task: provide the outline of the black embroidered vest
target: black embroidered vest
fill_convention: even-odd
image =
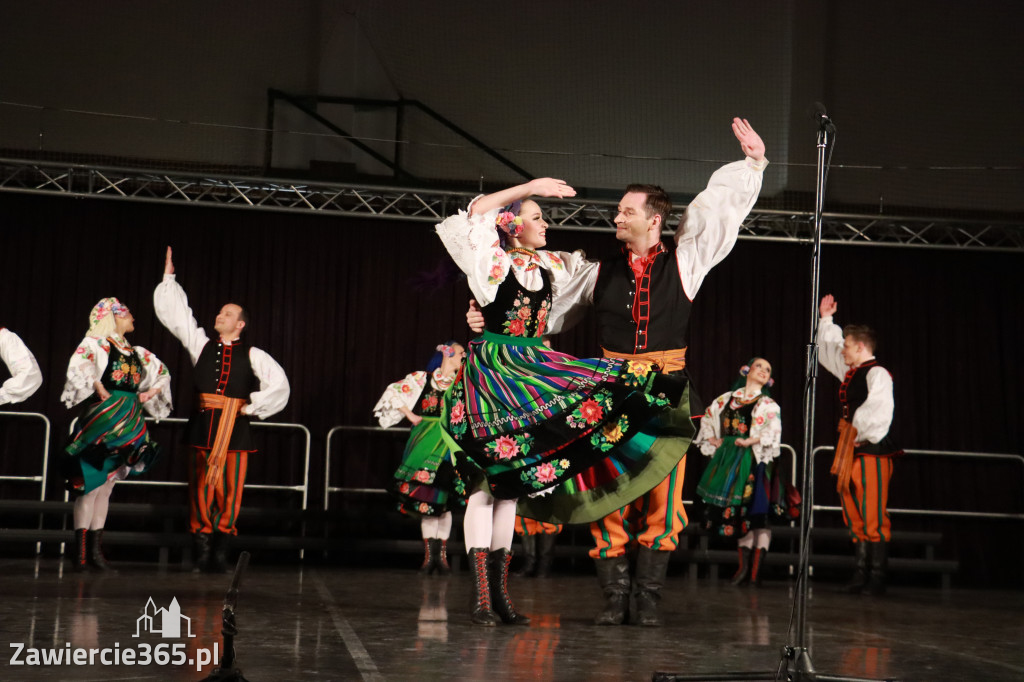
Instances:
[[[867,375],[872,368],[879,367],[877,360],[872,359],[852,369],[848,370],[840,387],[839,394],[842,418],[851,421],[855,412],[868,399]],[[877,443],[872,443],[865,441],[859,446],[855,448],[856,454],[866,454],[880,456],[891,456],[903,453],[896,445],[888,433]]]
[[[485,319],[485,327],[489,332],[517,337],[531,338],[542,336],[546,325],[546,319],[551,307],[552,289],[548,274],[541,268],[542,287],[536,291],[530,291],[516,279],[511,269],[503,282],[499,285],[494,301],[483,307],[482,311]]]
[[[610,351],[630,354],[686,348],[688,341],[688,322],[691,304],[683,289],[674,252],[663,248],[655,255],[638,281],[630,265],[628,248],[617,256],[602,260],[594,293],[594,304],[598,317],[600,341],[602,347]]]
[[[197,393],[219,394],[234,398],[246,398],[259,389],[259,382],[252,369],[249,354],[250,347],[239,340],[226,346],[218,338],[209,340],[203,348],[195,364],[194,382]],[[207,409],[195,411],[190,419],[186,436],[188,445],[203,448],[212,448],[219,422],[220,410]],[[253,450],[248,417],[238,413],[229,445],[230,450]]]

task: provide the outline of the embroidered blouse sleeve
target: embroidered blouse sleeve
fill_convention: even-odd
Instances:
[[[772,461],[779,455],[781,439],[781,410],[778,404],[770,398],[764,396],[756,405],[753,411],[750,437],[758,439],[752,446],[752,450],[757,462],[762,463]]]
[[[427,373],[423,371],[417,371],[408,375],[403,379],[389,385],[373,409],[373,414],[378,420],[381,427],[387,428],[400,422],[404,417],[400,410],[402,406],[412,411],[424,387],[427,379]]]
[[[541,259],[551,263],[553,303],[551,311],[547,317],[546,334],[557,334],[574,326],[583,316],[593,301],[593,294],[599,270],[599,262],[587,260],[584,251],[566,252],[557,252],[541,251]]]
[[[186,348],[194,365],[208,340],[206,332],[199,326],[189,305],[186,293],[179,283],[177,283],[174,274],[165,274],[163,280],[154,290],[154,309],[159,320]]]
[[[249,404],[243,407],[241,411],[245,414],[263,420],[283,410],[287,403],[290,396],[290,385],[287,377],[282,367],[266,352],[254,347],[250,347],[249,354],[250,362],[254,373],[260,383],[260,389],[249,395]]]
[[[36,359],[18,335],[4,328],[0,328],[0,357],[6,366],[11,375],[0,387],[0,405],[19,402],[23,401],[32,395],[42,385],[42,375]]]
[[[722,167],[713,174],[706,189],[696,196],[686,209],[675,235],[677,263],[684,290],[691,300],[695,297],[707,273],[728,255],[735,244],[740,227],[757,200],[762,185],[763,171],[768,162],[764,159],[760,163],[749,158]]]
[[[498,287],[508,274],[511,264],[509,256],[500,246],[495,222],[500,209],[495,209],[484,214],[472,215],[467,211],[460,210],[456,215],[450,216],[436,226],[436,231],[454,262],[467,277],[469,287],[481,307],[494,301]]]
[[[143,408],[151,415],[159,420],[169,416],[173,408],[171,386],[171,377],[168,369],[164,363],[150,351],[136,344],[134,348],[143,368],[143,378],[139,388],[140,393],[156,388],[161,391],[143,404]]]
[[[852,420],[852,424],[857,430],[858,440],[877,443],[887,434],[892,424],[894,409],[893,384],[891,376],[888,371],[876,365],[869,370],[867,376],[868,396],[864,403],[855,411]]]
[[[731,397],[731,391],[720,396],[708,406],[701,420],[701,425],[695,443],[699,445],[702,454],[706,456],[713,456],[718,447],[707,441],[712,438],[720,438],[720,415],[726,404]]]
[[[94,382],[101,378],[106,367],[109,355],[109,346],[107,341],[93,337],[85,337],[71,357],[67,371],[66,380],[61,398],[68,409],[78,404],[95,392]]]
[[[834,323],[831,315],[820,319],[817,333],[816,342],[818,346],[818,355],[819,363],[840,380],[844,379],[848,368],[842,357],[844,339],[841,327]]]

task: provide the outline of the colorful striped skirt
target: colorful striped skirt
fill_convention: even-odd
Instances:
[[[65,473],[71,488],[84,494],[102,485],[112,478],[123,478],[127,475],[140,475],[149,468],[158,456],[158,447],[149,438],[141,404],[136,393],[112,390],[109,399],[90,403],[79,417],[75,430],[65,450],[67,456]]]
[[[454,466],[450,450],[444,442],[439,417],[424,416],[419,423],[412,428],[403,455],[402,461],[394,475],[390,491],[398,498],[398,509],[404,513],[425,516],[438,516],[456,506],[465,504],[466,489]]]
[[[660,483],[674,468],[685,453],[694,430],[689,418],[687,383],[682,379],[657,373],[649,362],[604,358],[580,359],[546,348],[539,338],[510,337],[487,332],[469,344],[467,360],[445,398],[442,421],[447,427],[446,439],[457,454],[458,467],[469,487],[485,486],[497,499],[519,499],[521,515],[554,523],[589,523],[619,509]]]
[[[697,492],[705,502],[703,525],[704,529],[725,537],[743,537],[750,529],[767,527],[772,506],[772,485],[775,469],[775,462],[757,463],[750,447],[735,446],[736,436],[723,436],[722,444],[715,452],[697,487]]]

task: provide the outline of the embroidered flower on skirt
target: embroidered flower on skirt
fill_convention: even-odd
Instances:
[[[555,460],[557,461],[546,462],[530,467],[523,471],[520,475],[522,481],[535,489],[540,490],[547,487],[561,477],[570,468],[570,461],[567,459]]]
[[[488,443],[484,448],[485,452],[496,461],[507,461],[528,454],[533,444],[533,437],[528,433],[501,436]]]
[[[603,452],[609,451],[613,448],[621,441],[628,430],[629,426],[628,418],[623,414],[616,422],[606,424],[602,430],[591,435],[590,441],[593,447]]]

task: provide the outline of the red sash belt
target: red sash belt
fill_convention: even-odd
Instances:
[[[232,398],[217,394],[199,393],[199,409],[216,409],[221,410],[221,414],[211,453],[207,461],[208,467],[206,476],[205,485],[214,485],[223,474],[228,449],[236,418],[240,409],[247,403],[246,399],[240,398]]]

